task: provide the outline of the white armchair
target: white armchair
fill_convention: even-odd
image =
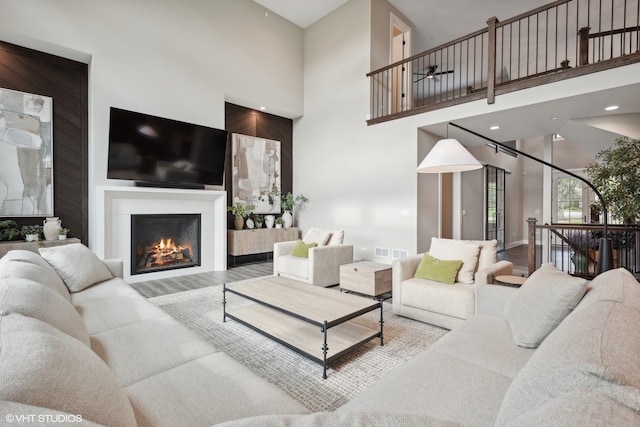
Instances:
[[[393,312],[399,315],[450,329],[459,324],[475,313],[475,294],[476,284],[490,284],[494,275],[512,275],[513,264],[508,261],[497,261],[497,241],[463,241],[433,238],[429,252],[434,257],[445,260],[460,260],[465,258],[465,248],[476,246],[476,258],[466,259],[453,285],[415,277],[414,276],[424,254],[405,257],[394,261],[392,269]]]
[[[343,231],[333,232],[312,228],[305,235],[302,240],[306,243],[316,242],[318,246],[310,248],[308,252],[308,258],[291,255],[291,252],[297,241],[275,243],[273,253],[273,267],[274,275],[278,275],[318,286],[326,287],[339,284],[340,265],[353,262],[353,246],[343,244]]]

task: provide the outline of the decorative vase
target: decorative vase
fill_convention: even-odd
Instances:
[[[291,211],[285,210],[282,215],[282,219],[284,228],[289,228],[292,226],[293,222],[293,217]]]
[[[38,241],[39,241],[39,235],[37,234],[27,234],[26,236],[25,234],[25,239],[27,242]]]
[[[43,232],[44,236],[47,241],[58,240],[59,232],[61,225],[61,220],[57,217],[47,217],[43,222],[44,227],[43,228]]]
[[[588,272],[588,258],[581,253],[576,252],[571,256],[571,260],[574,266],[576,274],[584,274]]]
[[[267,228],[273,228],[275,219],[275,216],[273,215],[267,215],[264,217],[264,221]]]
[[[255,224],[254,225],[254,221],[251,219],[247,219],[246,221],[246,225],[248,229],[253,229]]]
[[[67,239],[67,235],[66,234],[62,234],[58,236],[58,240],[65,240]]]
[[[282,228],[282,224],[281,223],[277,223],[276,225],[275,223],[275,228],[279,229]]]
[[[244,225],[244,218],[242,217],[234,217],[234,228],[237,230],[242,230]]]

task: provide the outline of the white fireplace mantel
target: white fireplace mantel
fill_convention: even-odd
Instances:
[[[113,186],[98,186],[96,195],[98,232],[96,233],[95,252],[103,259],[114,258],[122,259],[124,263],[124,279],[130,283],[189,274],[226,270],[226,206],[227,196],[225,191]],[[163,214],[187,214],[196,213],[201,214],[201,243],[200,266],[141,274],[131,275],[131,214]]]

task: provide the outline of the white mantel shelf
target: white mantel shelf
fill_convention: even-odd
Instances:
[[[97,207],[97,225],[102,228],[97,231],[95,250],[102,259],[115,258],[122,259],[124,263],[124,279],[130,283],[204,272],[226,270],[227,253],[226,232],[226,208],[227,196],[225,191],[143,187],[107,186],[98,186],[96,195]],[[131,275],[131,214],[164,214],[201,214],[201,243],[200,266],[141,274]]]

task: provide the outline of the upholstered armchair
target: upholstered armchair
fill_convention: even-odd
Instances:
[[[430,256],[440,260],[461,260],[462,265],[455,276],[454,283],[450,284],[415,276],[419,266],[424,258],[424,253],[395,260],[392,267],[393,312],[399,315],[450,329],[459,324],[475,313],[475,289],[477,284],[490,284],[494,275],[512,275],[513,265],[510,261],[497,261],[497,241],[467,241],[433,238],[429,251]]]
[[[339,280],[340,265],[353,262],[353,246],[343,244],[344,231],[333,232],[311,227],[300,241],[280,242],[274,244],[273,257],[273,267],[274,275],[278,275],[318,286],[326,287],[338,284]],[[306,257],[297,250],[301,245],[307,250]]]

